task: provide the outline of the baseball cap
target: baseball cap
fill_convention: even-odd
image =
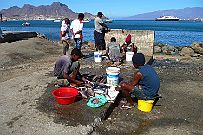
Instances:
[[[103,13],[102,12],[98,12],[97,15],[103,15]]]

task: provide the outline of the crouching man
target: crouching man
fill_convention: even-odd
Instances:
[[[71,51],[71,55],[64,55],[62,56],[56,61],[54,69],[54,75],[57,76],[58,79],[66,79],[71,83],[75,83],[73,84],[79,85],[83,83],[83,82],[77,79],[77,77],[80,73],[79,74],[80,64],[78,61],[82,56],[82,54],[80,50],[76,48]]]
[[[150,99],[157,95],[160,87],[160,80],[158,75],[156,72],[150,65],[146,64],[145,63],[145,58],[143,54],[141,53],[137,53],[133,55],[132,61],[135,68],[138,68],[138,70],[139,71],[135,72],[133,81],[128,83],[126,82],[121,83],[117,90],[122,90],[122,91],[125,95],[127,100],[130,105],[133,105],[133,101],[131,97],[135,97],[138,99]]]

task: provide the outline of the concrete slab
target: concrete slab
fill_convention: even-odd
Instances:
[[[87,105],[88,99],[82,99],[80,95],[78,95],[75,102],[69,105],[61,105],[57,103],[55,99],[51,94],[53,90],[57,89],[53,84],[49,84],[47,88],[47,92],[38,99],[38,108],[39,110],[48,114],[52,116],[54,115],[54,122],[59,123],[60,123],[71,126],[86,125],[92,125],[92,126],[99,123],[103,117],[105,113],[105,110],[107,110],[111,104],[109,103],[108,103],[101,107],[97,108],[92,108],[88,106]]]
[[[29,38],[37,37],[37,33],[36,32],[22,31],[3,31],[3,38],[0,38],[0,43],[10,42],[8,43],[13,42]]]
[[[117,107],[122,97],[122,93],[119,93],[114,103],[108,103],[98,108],[91,108],[87,106],[88,99],[82,99],[82,101],[80,96],[79,95],[75,103],[68,105],[61,105],[57,104],[57,103],[52,95],[51,96],[52,91],[56,89],[56,87],[54,87],[53,83],[52,83],[47,86],[47,90],[38,100],[38,108],[39,110],[48,114],[52,116],[54,116],[54,122],[59,123],[60,123],[71,126],[86,125],[90,125],[94,127],[96,125],[100,124],[102,120],[105,120],[109,118],[115,107]],[[111,65],[110,64],[105,62],[105,61],[100,62],[102,63],[98,63],[91,67],[90,66],[86,67],[88,68],[82,67],[81,71],[82,73],[86,71],[91,71],[91,74],[101,75],[106,73],[106,68]],[[130,61],[119,66],[121,69],[121,74],[120,72],[121,79],[124,75],[125,77],[125,81],[129,81],[132,79],[132,75],[128,76],[125,75],[133,72],[136,71]],[[81,61],[82,63],[88,61],[91,66],[91,61],[92,57],[87,58],[89,59],[85,59]],[[149,63],[152,59],[152,57],[146,57],[146,63]]]

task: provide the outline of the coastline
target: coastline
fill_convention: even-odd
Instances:
[[[48,39],[36,37],[9,43],[1,43],[0,46],[0,73],[2,77],[0,80],[0,98],[1,102],[0,109],[1,116],[0,121],[2,134],[44,134],[42,135],[55,134],[67,135],[76,134],[112,134],[128,134],[132,133],[139,134],[148,134],[152,135],[159,134],[203,134],[202,126],[201,113],[203,110],[202,104],[203,72],[203,59],[202,55],[195,57],[191,57],[190,55],[182,56],[163,54],[163,52],[154,54],[155,61],[152,65],[159,74],[161,81],[160,93],[163,98],[157,103],[161,106],[155,106],[151,113],[144,113],[137,110],[137,108],[133,108],[130,110],[120,110],[119,108],[115,108],[109,119],[105,121],[100,125],[94,128],[90,123],[86,125],[82,125],[76,118],[74,122],[79,124],[74,126],[73,127],[67,117],[63,123],[60,116],[52,107],[47,106],[48,113],[39,110],[39,100],[43,101],[43,95],[50,95],[51,91],[47,92],[47,87],[55,78],[52,73],[55,60],[62,54],[62,45],[49,41]],[[82,73],[90,72],[100,73],[103,69],[102,65],[94,63],[94,60],[88,61],[83,59],[80,60]],[[124,75],[123,77],[126,81],[131,79],[134,70],[130,64],[125,64],[121,66]],[[93,52],[93,45],[90,43],[85,44],[82,51],[86,54]]]
[[[116,29],[137,30],[151,30],[155,31],[155,42],[160,43],[168,44],[169,45],[180,46],[191,45],[193,41],[194,42],[203,42],[202,38],[203,32],[201,25],[202,27],[202,22],[183,21],[175,22],[159,22],[153,21],[133,20],[129,21],[125,20],[116,20],[112,23],[108,24],[111,29]],[[26,27],[21,26],[24,21],[12,21],[8,22],[4,22],[0,24],[0,26],[2,30],[15,31],[35,31],[39,33],[42,33],[48,37],[49,39],[57,42],[59,39],[60,23],[55,23],[52,21],[28,21],[31,25]],[[84,26],[83,32],[85,41],[94,41],[93,34],[94,29],[94,25],[93,21],[88,22],[90,23],[85,23]]]

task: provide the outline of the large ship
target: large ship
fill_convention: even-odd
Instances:
[[[181,20],[177,17],[173,16],[160,16],[160,17],[155,19],[155,21],[178,21]]]

